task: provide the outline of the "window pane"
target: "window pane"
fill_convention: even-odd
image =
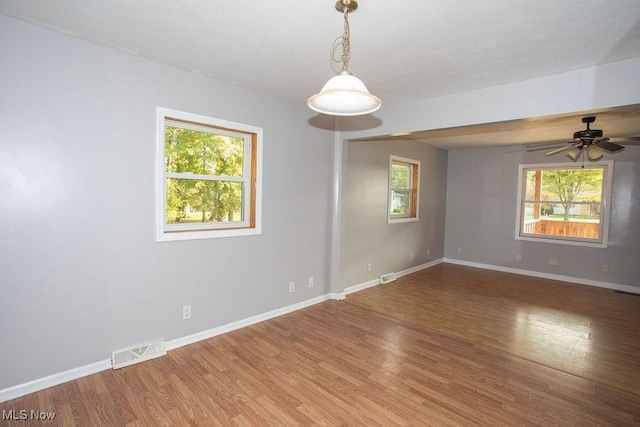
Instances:
[[[524,208],[524,220],[522,226],[522,233],[536,235],[571,237],[575,238],[600,239],[600,227],[601,203],[575,204],[577,203],[565,204],[525,203]]]
[[[612,162],[604,161],[597,164],[575,165],[571,164],[551,165],[520,166],[522,183],[521,192],[518,197],[519,209],[519,230],[516,234],[516,238],[545,238],[551,242],[606,247],[607,229],[609,211],[606,202],[610,197],[611,192],[610,181]]]
[[[526,171],[526,175],[525,177],[526,181],[525,196],[526,200],[535,200],[536,198],[536,174],[537,172],[533,170],[528,170],[530,171]]]
[[[244,139],[230,136],[170,126],[165,126],[165,162],[166,172],[185,173],[238,177],[242,177],[243,169]]]
[[[242,221],[243,183],[239,182],[179,179],[167,178],[166,189],[166,224],[186,223],[229,222]]]
[[[418,207],[420,172],[420,161],[392,155],[389,156],[389,193],[387,209],[388,209],[387,216],[388,223],[401,223],[418,221]]]
[[[586,168],[584,169],[569,169],[547,170],[542,170],[542,188],[541,200],[552,200],[566,202],[601,202],[602,193],[603,169],[593,169]]]
[[[576,169],[540,170],[539,171],[531,170],[526,171],[525,182],[525,196],[526,200],[582,202],[600,202],[602,197],[603,169],[598,168],[596,169]],[[536,173],[540,173],[540,177],[536,178]]]
[[[391,184],[391,188],[407,189],[411,189],[411,166],[409,165],[396,163],[392,163]]]
[[[395,215],[406,215],[410,212],[411,194],[409,190],[392,190],[391,195],[392,199],[390,209],[390,214]]]

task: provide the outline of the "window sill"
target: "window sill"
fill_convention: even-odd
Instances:
[[[388,218],[388,222],[389,224],[400,223],[415,222],[419,221],[419,218],[417,217],[406,217],[408,218],[402,217],[404,218]]]
[[[156,233],[156,242],[169,241],[175,241],[190,240],[219,238],[234,237],[256,235],[261,235],[261,228],[257,227],[252,228],[230,229],[207,230],[193,231],[165,232]]]
[[[546,237],[536,237],[532,235],[528,235],[522,236],[519,235],[514,238],[517,240],[544,243],[558,244],[578,246],[586,247],[603,248],[607,248],[607,242],[597,242],[581,240],[572,240],[560,238]]]

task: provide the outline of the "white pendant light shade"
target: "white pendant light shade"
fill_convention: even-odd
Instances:
[[[312,96],[308,99],[307,103],[310,108],[320,113],[339,116],[351,116],[368,114],[377,111],[381,106],[381,100],[377,97],[369,92],[362,81],[347,71],[342,71],[327,82],[319,93]]]

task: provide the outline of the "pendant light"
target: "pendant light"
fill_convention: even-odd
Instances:
[[[363,82],[352,74],[348,69],[350,57],[350,31],[348,19],[348,15],[356,10],[358,6],[356,0],[338,0],[335,5],[336,10],[344,14],[344,34],[335,41],[332,51],[332,61],[342,62],[342,70],[325,84],[320,92],[310,97],[307,101],[309,108],[320,113],[338,116],[354,116],[368,114],[376,111],[382,106],[379,98],[369,92]],[[336,60],[333,56],[338,45],[342,48],[342,60]]]

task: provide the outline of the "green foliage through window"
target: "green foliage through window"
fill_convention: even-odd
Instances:
[[[520,215],[519,236],[533,236],[554,239],[601,243],[603,239],[603,221],[605,193],[605,181],[608,165],[604,163],[580,167],[571,165],[555,167],[550,166],[532,167],[521,166],[523,183],[520,199]]]
[[[169,241],[234,237],[261,234],[262,174],[262,128],[190,113],[158,107],[156,111],[156,241]]]
[[[243,138],[218,134],[203,130],[194,130],[168,125],[165,128],[165,171],[172,174],[166,184],[166,223],[212,222],[230,222],[242,220],[243,183],[228,179],[229,177],[239,178],[243,177],[244,146],[245,142]],[[196,176],[203,179],[191,179],[190,175]]]

